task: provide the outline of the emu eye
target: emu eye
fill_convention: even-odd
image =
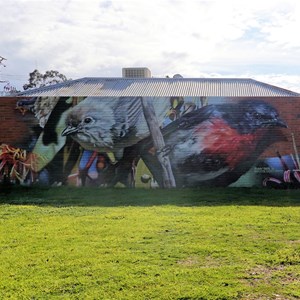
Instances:
[[[93,119],[91,117],[88,117],[84,118],[84,123],[88,124],[88,123],[92,122]]]

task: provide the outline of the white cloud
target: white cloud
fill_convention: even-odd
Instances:
[[[148,66],[156,77],[180,73],[187,77],[201,76],[216,73],[225,76],[232,74],[239,76],[245,74],[249,77],[261,76],[276,82],[280,86],[290,81],[290,86],[298,86],[299,67],[300,37],[295,30],[300,27],[300,2],[296,0],[254,0],[250,1],[232,0],[118,0],[45,0],[41,1],[31,0],[0,0],[1,7],[0,16],[1,37],[0,42],[1,55],[8,59],[6,69],[1,69],[3,78],[7,75],[13,82],[13,75],[25,76],[36,67],[41,71],[56,69],[69,77],[76,78],[87,76],[120,76],[122,66]],[[19,80],[15,77],[16,84],[24,84]]]

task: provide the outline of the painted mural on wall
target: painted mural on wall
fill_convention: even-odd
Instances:
[[[102,98],[97,97],[37,97],[33,98],[7,98],[3,101],[1,113],[9,120],[7,128],[2,126],[0,144],[0,181],[21,184],[31,184],[92,186],[163,187],[163,168],[157,157],[158,152],[169,159],[177,187],[220,186],[254,186],[284,188],[299,188],[300,178],[298,147],[300,136],[297,131],[300,113],[297,108],[300,98],[220,98],[190,97],[148,98],[153,105],[155,122],[160,128],[165,146],[161,149],[156,149],[153,142],[156,137],[151,135],[144,113],[141,97]]]

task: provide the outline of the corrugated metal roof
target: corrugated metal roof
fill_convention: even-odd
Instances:
[[[89,96],[112,97],[136,97],[140,96],[159,97],[186,96],[201,97],[201,96],[228,97],[287,97],[300,96],[300,94],[268,84],[251,79],[243,78],[103,78],[87,77],[81,79],[63,82],[58,84],[22,92],[16,96]]]

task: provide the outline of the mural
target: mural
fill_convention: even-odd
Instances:
[[[160,98],[124,97],[114,98],[84,97],[37,97],[33,98],[1,98],[1,113],[8,122],[2,127],[0,137],[0,182],[26,185],[37,184],[111,187],[115,186],[136,187],[164,187],[164,167],[162,160],[167,158],[177,187],[222,186],[254,186],[280,188],[298,188],[300,184],[299,159],[297,145],[300,141],[300,135],[298,131],[300,114],[295,103],[299,103],[300,98],[248,98],[180,97]],[[158,127],[159,134],[152,133],[151,126]],[[157,140],[163,143],[163,147],[157,150]],[[150,108],[146,108],[145,102],[150,103]]]

